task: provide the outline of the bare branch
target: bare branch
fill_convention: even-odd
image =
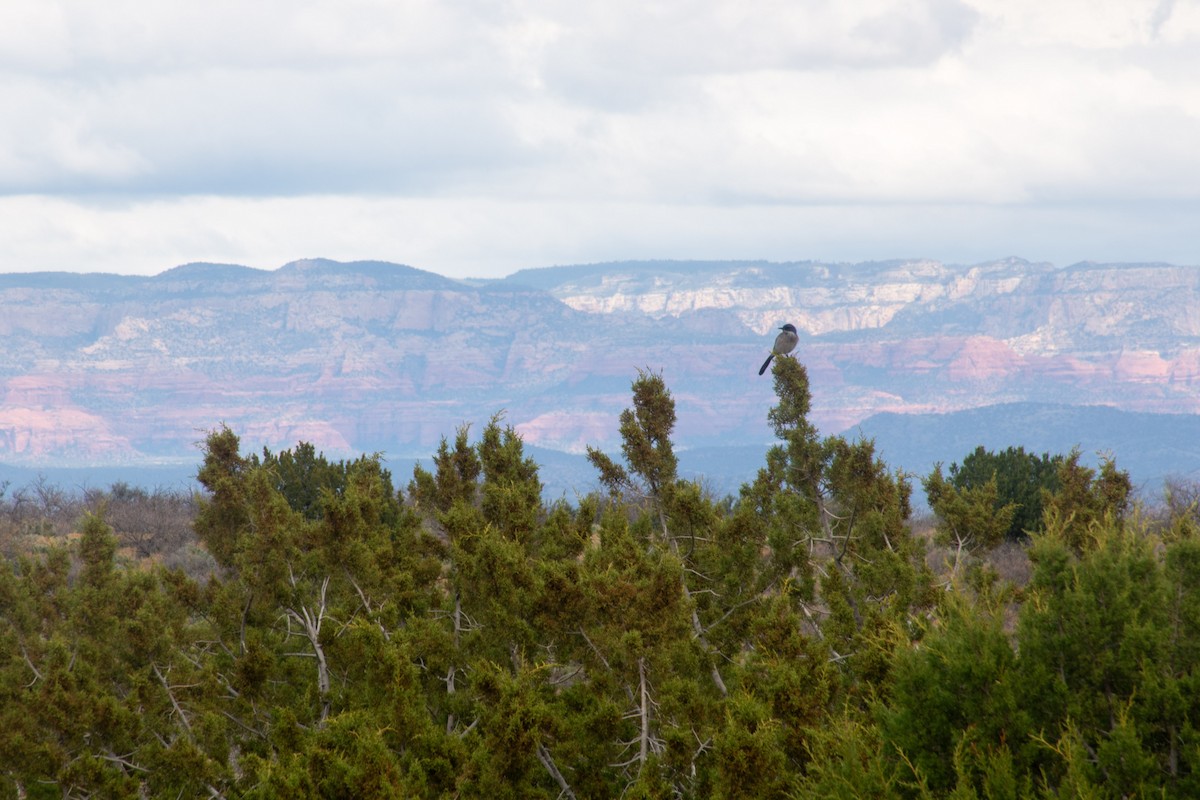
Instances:
[[[330,577],[326,576],[321,585],[318,607],[315,612],[305,605],[300,605],[299,610],[286,607],[284,615],[289,624],[288,635],[301,635],[308,640],[313,653],[288,653],[287,655],[302,657],[314,657],[317,662],[317,682],[318,694],[322,700],[322,708],[320,718],[322,724],[327,717],[330,709],[328,696],[331,686],[329,669],[324,650],[320,640],[320,633],[326,610],[326,598]],[[302,629],[299,634],[292,634],[290,624],[293,619]],[[289,574],[294,582],[295,578],[289,563]]]
[[[372,615],[374,611],[372,608],[370,600],[354,578],[347,572],[347,577],[358,595],[368,615]],[[390,642],[390,634],[380,620],[376,619],[376,623],[384,636],[385,641]]]
[[[118,756],[110,751],[107,753],[98,754],[100,758],[130,769],[136,770],[141,772],[148,773],[148,769],[128,760],[128,757]]]
[[[647,760],[650,735],[650,716],[649,691],[645,668],[645,658],[641,657],[638,661],[640,694],[641,700],[641,728],[639,742],[639,772]]]
[[[559,785],[561,790],[560,797],[572,798],[570,800],[575,800],[576,796],[554,762],[552,756],[544,745],[540,741],[536,748],[536,753],[538,758],[551,776]]]
[[[33,673],[34,677],[30,682],[22,688],[30,688],[39,681],[43,679],[43,675],[36,667],[30,658],[23,642],[20,647],[23,658],[26,664]]]
[[[152,663],[152,667],[155,674],[161,683],[173,707],[175,712],[179,717],[189,737],[192,735],[192,730],[189,720],[177,701],[168,682],[156,663]]]
[[[220,713],[234,723],[248,732],[264,740],[268,738],[266,734],[248,725],[227,711],[221,709]]]

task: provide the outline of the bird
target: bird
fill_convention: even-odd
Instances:
[[[798,335],[795,326],[788,322],[780,328],[781,333],[777,334],[771,353],[764,362],[758,373],[760,376],[764,374],[773,359],[776,355],[784,355],[790,353],[796,346],[798,342]]]

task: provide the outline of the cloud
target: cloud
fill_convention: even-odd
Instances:
[[[124,2],[101,8],[92,4],[70,4],[43,33],[48,56],[12,66],[3,73],[10,114],[0,140],[0,190],[10,193],[79,192],[282,194],[340,191],[420,193],[465,171],[485,170],[524,159],[495,98],[505,96],[503,70],[493,68],[496,48],[488,42],[489,30],[472,30],[469,18],[442,18],[435,4],[412,4],[395,14],[387,4],[358,3],[299,6],[280,3],[194,7]],[[110,155],[109,167],[102,169],[90,153]]]
[[[0,6],[0,94],[7,120],[0,128],[0,193],[8,210],[58,242],[9,233],[10,257],[33,264],[140,259],[116,232],[161,259],[238,258],[266,267],[302,255],[434,258],[460,269],[493,261],[524,266],[571,258],[587,260],[625,255],[736,249],[738,229],[747,255],[764,240],[798,248],[834,245],[818,237],[774,234],[769,224],[821,224],[845,237],[843,253],[864,252],[866,209],[884,230],[874,241],[928,254],[957,250],[948,232],[916,225],[924,241],[902,233],[924,209],[962,208],[957,224],[990,242],[1045,240],[1013,226],[1038,219],[1039,208],[1064,208],[1076,219],[1097,207],[1128,221],[1126,229],[1165,231],[1142,217],[1200,197],[1200,4],[1193,0],[860,0],[835,4],[696,0],[667,4],[614,0],[603,5],[517,0],[435,3],[418,0],[267,0],[249,5],[223,0],[192,6],[136,0],[9,0]],[[62,214],[58,223],[38,224],[42,213]],[[388,215],[405,215],[388,234]],[[1081,237],[1087,225],[1063,225]]]

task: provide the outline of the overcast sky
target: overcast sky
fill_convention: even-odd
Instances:
[[[211,0],[203,3],[168,0],[3,0],[0,4],[0,271],[68,270],[152,274],[189,261],[223,261],[270,269],[304,257],[392,260],[456,277],[503,275],[524,267],[633,258],[835,260],[923,257],[965,264],[1014,255],[1037,261],[1162,261],[1200,265],[1200,0],[710,0],[699,2],[516,0]]]

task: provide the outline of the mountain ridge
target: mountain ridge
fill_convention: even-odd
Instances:
[[[295,260],[273,271],[223,264],[188,263],[149,277],[57,274],[0,275],[0,330],[9,346],[0,358],[0,461],[30,466],[193,459],[200,432],[224,421],[255,446],[287,447],[304,438],[333,455],[383,451],[400,458],[427,454],[461,423],[479,424],[501,411],[531,446],[578,453],[587,445],[610,448],[637,369],[661,370],[677,402],[680,449],[764,445],[772,440],[765,413],[774,400],[770,380],[754,376],[775,327],[790,320],[802,330],[796,355],[810,370],[814,421],[826,434],[848,430],[878,414],[942,414],[1013,402],[1111,407],[1131,413],[1194,414],[1200,409],[1200,270],[1164,264],[1081,264],[1062,267],[1012,257],[974,265],[949,265],[926,259],[899,259],[861,264],[748,260],[618,262],[521,270],[503,279],[459,281],[406,265],[380,261]]]

